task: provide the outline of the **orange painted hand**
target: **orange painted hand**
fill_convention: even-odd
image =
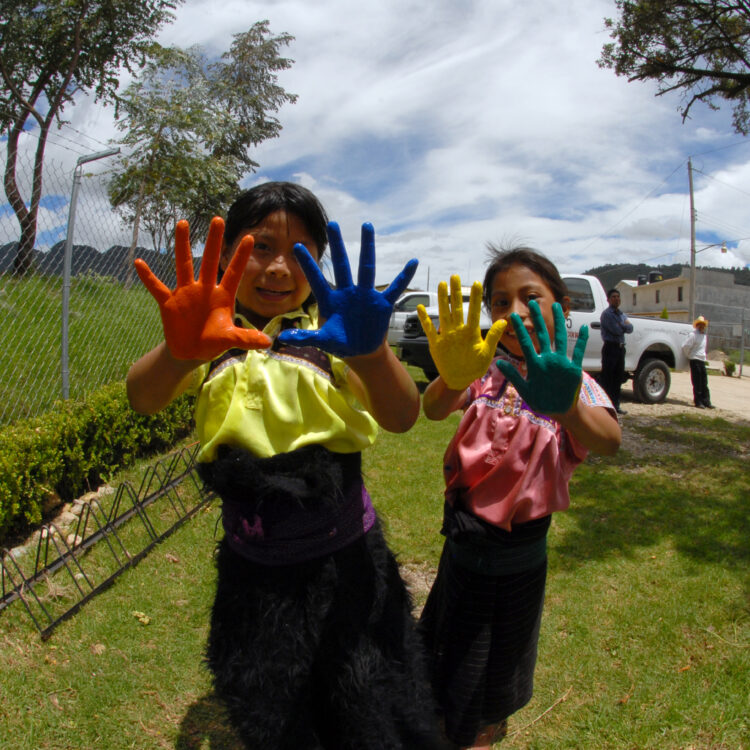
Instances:
[[[502,320],[496,321],[489,330],[485,339],[482,338],[479,322],[482,300],[482,284],[477,281],[472,285],[466,324],[463,315],[463,302],[459,275],[453,275],[450,279],[450,298],[445,281],[438,284],[439,330],[436,330],[424,307],[419,304],[417,311],[428,341],[431,355],[440,375],[447,386],[454,390],[463,390],[478,378],[484,375],[495,355],[496,348],[508,322]]]
[[[176,359],[211,361],[230,348],[252,349],[268,348],[271,344],[270,338],[262,332],[234,326],[234,299],[247,261],[253,249],[254,242],[252,236],[246,236],[241,242],[227,267],[220,283],[216,284],[225,222],[216,216],[210,226],[198,280],[194,279],[188,221],[178,221],[175,233],[176,287],[173,292],[157,278],[142,259],[135,259],[136,270],[141,280],[159,305],[166,344],[170,352]]]

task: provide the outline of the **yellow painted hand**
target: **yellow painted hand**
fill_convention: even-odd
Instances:
[[[495,321],[483,340],[479,324],[482,301],[482,284],[477,281],[472,285],[466,324],[464,320],[460,278],[456,275],[450,277],[450,297],[445,282],[438,284],[439,330],[436,330],[424,307],[418,305],[417,312],[428,340],[431,355],[440,375],[447,386],[454,390],[462,390],[486,372],[495,355],[496,347],[507,325],[505,320]]]

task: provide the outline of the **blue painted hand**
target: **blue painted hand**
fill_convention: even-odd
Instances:
[[[375,272],[375,246],[373,226],[368,222],[362,225],[358,283],[353,283],[349,261],[338,224],[331,222],[327,228],[336,285],[335,289],[328,284],[316,262],[302,244],[295,245],[295,252],[318,303],[321,318],[325,321],[319,330],[288,329],[279,334],[279,340],[287,345],[304,346],[311,345],[340,357],[350,357],[372,353],[384,343],[394,303],[406,288],[414,275],[418,264],[416,258],[410,261],[383,293],[374,290]]]

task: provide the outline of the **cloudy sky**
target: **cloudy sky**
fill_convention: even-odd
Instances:
[[[379,284],[389,281],[409,257],[421,260],[413,286],[435,288],[437,281],[457,272],[467,281],[482,277],[486,242],[522,241],[544,251],[563,272],[580,272],[601,264],[631,261],[654,263],[689,262],[690,235],[687,161],[693,158],[698,247],[727,241],[729,253],[711,247],[698,255],[699,265],[734,266],[750,263],[750,141],[732,132],[729,108],[716,112],[696,107],[692,119],[682,124],[678,97],[654,97],[654,86],[624,80],[595,64],[607,39],[603,18],[615,12],[613,0],[577,0],[571,3],[542,0],[310,0],[187,0],[161,38],[162,44],[199,45],[217,55],[229,48],[232,34],[247,30],[256,20],[269,19],[272,33],[290,32],[296,39],[284,53],[296,62],[278,81],[299,99],[277,113],[284,130],[279,138],[262,145],[253,155],[262,167],[246,184],[277,178],[298,181],[314,190],[340,225],[356,264],[361,222],[372,221],[376,231]],[[115,136],[110,112],[83,101],[71,114],[76,133],[90,136],[93,151]]]

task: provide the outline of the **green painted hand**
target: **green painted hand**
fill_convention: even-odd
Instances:
[[[560,303],[555,302],[552,307],[554,322],[555,352],[551,350],[549,335],[539,305],[535,300],[530,300],[529,309],[541,350],[538,354],[520,317],[515,313],[511,314],[511,321],[524,354],[528,374],[525,379],[511,364],[502,360],[497,361],[498,367],[532,409],[548,415],[562,414],[568,411],[577,399],[582,380],[582,363],[588,336],[588,326],[582,326],[571,359],[566,356],[567,338],[565,319]]]

